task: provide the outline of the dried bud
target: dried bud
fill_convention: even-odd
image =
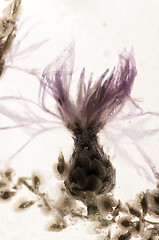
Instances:
[[[57,178],[61,180],[62,180],[66,179],[68,171],[68,168],[66,163],[62,152],[61,152],[58,158],[58,162],[59,163],[55,164],[54,168],[54,172],[55,172]]]
[[[132,224],[131,217],[129,216],[122,216],[124,217],[120,217],[117,222],[117,224],[119,227],[120,228],[122,229],[120,230],[130,230],[132,228]]]
[[[9,199],[16,194],[14,193],[16,192],[9,191],[5,190],[7,191],[1,191],[0,194],[0,198],[4,200],[8,200]]]
[[[146,196],[146,200],[148,204],[148,209],[149,213],[155,214],[155,215],[159,216],[159,192],[155,190],[151,191],[147,191]]]
[[[140,193],[137,200],[137,204],[142,211],[144,215],[147,213],[148,209],[148,205],[146,197],[146,195],[143,191],[143,193]]]
[[[127,205],[129,209],[130,214],[132,214],[132,215],[137,217],[140,218],[141,214],[141,213],[138,209],[133,206],[130,206],[128,203]]]
[[[97,205],[101,214],[104,215],[106,215],[112,212],[117,205],[118,204],[117,202],[112,195],[104,195],[100,197],[97,200]]]
[[[35,190],[36,191],[40,190],[39,189],[39,187],[41,183],[40,177],[38,176],[36,175],[38,174],[32,174],[32,179],[33,187]]]
[[[70,213],[75,206],[75,200],[70,197],[66,194],[64,194],[64,196],[59,199],[56,205],[56,208],[61,215],[64,216]]]
[[[67,225],[63,218],[56,217],[58,218],[54,220],[56,221],[55,222],[51,224],[48,224],[50,225],[45,228],[49,231],[59,232],[66,228],[67,226]]]
[[[114,240],[129,240],[131,237],[131,233],[129,232],[125,232],[127,233],[120,233],[116,235],[113,239]]]
[[[13,171],[13,169],[11,168],[9,169],[7,169],[4,174],[5,174],[5,177],[10,181],[12,181]]]
[[[14,23],[11,21],[7,19],[4,18],[0,20],[0,39],[1,39],[8,36],[13,30],[14,28]]]
[[[135,237],[139,236],[139,234],[143,232],[143,226],[144,228],[142,221],[140,220],[136,222],[133,222],[133,226],[131,230],[131,234]]]

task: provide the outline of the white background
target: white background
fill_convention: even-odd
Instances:
[[[20,71],[16,69],[8,68],[0,81],[0,92],[1,96],[22,96],[32,100],[37,101],[39,83],[36,77],[25,72],[33,69],[39,72],[39,77],[46,65],[58,56],[63,49],[68,46],[70,42],[75,41],[75,75],[74,80],[78,82],[78,77],[83,67],[86,67],[86,73],[88,77],[93,71],[95,80],[108,67],[112,68],[118,63],[118,56],[124,48],[129,50],[133,47],[135,56],[138,74],[136,78],[132,93],[132,97],[141,99],[140,105],[146,110],[158,112],[159,90],[159,19],[158,15],[159,9],[159,0],[22,0],[22,9],[18,24],[19,28],[15,42],[19,44],[18,52],[31,46],[35,46],[29,49],[19,58],[15,56],[12,65],[17,66],[26,71]],[[73,144],[70,133],[63,127],[57,129],[41,135],[34,139],[23,151],[18,154],[11,160],[8,158],[13,154],[28,140],[28,134],[22,130],[11,130],[1,131],[0,136],[0,146],[1,166],[10,166],[14,168],[16,172],[16,176],[30,176],[33,170],[40,171],[44,177],[46,186],[45,191],[51,192],[56,195],[55,178],[52,168],[53,163],[57,161],[58,153],[62,150],[67,161],[72,152]],[[134,197],[137,192],[155,186],[155,180],[152,173],[143,159],[129,140],[124,138],[124,132],[120,131],[116,138],[110,137],[114,130],[114,136],[121,127],[126,125],[122,120],[119,124],[117,120],[112,125],[116,125],[117,129],[111,130],[111,134],[107,135],[103,135],[101,140],[106,150],[108,150],[117,172],[117,185],[115,191],[116,196],[124,201]],[[44,216],[38,208],[33,208],[23,213],[17,213],[12,209],[16,201],[10,202],[0,202],[0,237],[4,240],[38,239],[47,240],[56,238],[61,239],[90,239],[90,231],[83,225],[76,224],[60,233],[46,232],[44,228],[51,216]],[[142,148],[150,157],[156,166],[158,162],[158,133],[152,136],[145,133],[145,138],[140,141],[141,133],[147,130],[152,129],[159,128],[158,117],[148,117],[134,121],[130,129],[130,134],[134,136],[135,141],[140,142]],[[20,114],[26,111],[15,102],[8,102],[6,106]],[[145,168],[151,179],[149,182],[143,171],[137,171],[128,156],[135,161],[136,166],[141,166]],[[129,154],[123,158],[124,155],[120,155],[121,151],[116,147],[122,147]],[[1,11],[9,1],[0,0]],[[2,126],[11,122],[1,116]],[[34,50],[36,44],[44,41],[48,40],[38,48]],[[17,199],[29,193],[25,192],[18,195]],[[97,235],[91,235],[91,239],[97,239]],[[44,113],[40,113],[42,117]]]

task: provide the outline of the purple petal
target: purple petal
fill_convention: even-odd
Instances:
[[[71,99],[70,92],[70,88],[72,77],[74,65],[74,44],[70,44],[69,47],[64,50],[60,56],[47,67],[44,71],[42,75],[41,82],[41,102],[44,109],[45,111],[45,95],[47,91],[54,99],[55,99],[60,116],[63,121],[67,126],[69,125],[73,126],[76,121],[76,116],[77,116],[76,112],[76,108],[74,103]]]
[[[108,71],[107,69],[95,84],[91,88],[89,87],[83,100],[83,101],[80,107],[77,103],[76,107],[80,109],[82,105],[81,123],[83,124],[82,128],[88,127],[93,124],[98,130],[104,126],[108,120],[117,114],[121,110],[124,105],[126,98],[130,98],[130,95],[134,80],[137,72],[136,71],[135,63],[132,52],[128,54],[124,54],[119,56],[119,64],[116,70],[114,69],[108,78],[104,82],[102,81],[105,77]]]
[[[108,72],[108,69],[103,73],[97,82],[92,85],[92,77],[91,77],[86,87],[85,81],[85,69],[82,70],[79,81],[77,95],[77,99],[75,103],[71,98],[70,87],[73,73],[74,61],[74,45],[70,44],[69,48],[65,49],[59,57],[48,66],[44,71],[42,75],[41,82],[41,102],[44,110],[46,111],[45,100],[46,91],[54,98],[56,102],[59,114],[61,118],[67,127],[69,126],[72,130],[76,128],[77,124],[82,128],[87,128],[92,125],[98,131],[105,125],[107,121],[120,111],[124,105],[126,98],[130,98],[130,95],[136,73],[135,63],[132,51],[129,53],[125,52],[119,56],[119,63],[117,69],[114,68],[112,72],[108,78],[104,80]]]

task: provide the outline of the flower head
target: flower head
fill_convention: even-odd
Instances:
[[[46,107],[45,102],[46,93],[48,93],[55,99],[60,117],[67,127],[74,131],[79,125],[81,129],[86,129],[93,126],[95,132],[98,132],[106,123],[109,119],[113,117],[121,110],[124,105],[126,100],[130,98],[130,95],[136,73],[135,61],[132,52],[128,53],[125,50],[123,54],[119,55],[119,63],[117,67],[118,68],[114,68],[110,75],[106,79],[106,76],[109,70],[107,69],[99,78],[93,85],[91,77],[86,85],[84,81],[85,77],[85,69],[83,69],[81,73],[77,90],[77,97],[76,101],[71,100],[70,87],[73,73],[74,61],[74,46],[70,45],[69,49],[65,49],[61,56],[51,63],[44,71],[42,75],[41,82],[41,101],[44,111],[49,111]]]

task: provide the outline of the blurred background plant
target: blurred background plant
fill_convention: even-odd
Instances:
[[[13,42],[16,35],[16,29],[17,31],[16,24],[19,19],[19,15],[20,11],[21,0],[13,0],[3,11],[3,16],[0,20],[0,77],[4,71],[5,67],[5,58],[12,45]]]
[[[116,199],[112,193],[104,194],[98,197],[97,209],[93,207],[88,209],[85,205],[74,199],[69,195],[67,194],[66,189],[63,183],[58,184],[58,191],[54,192],[53,194],[46,191],[46,186],[47,182],[43,177],[42,173],[33,171],[31,176],[17,178],[16,173],[12,168],[5,168],[0,173],[0,202],[7,202],[14,198],[14,204],[13,204],[15,212],[21,212],[25,213],[30,208],[39,208],[46,217],[47,224],[46,225],[45,230],[53,232],[59,232],[74,225],[75,222],[81,221],[84,223],[89,222],[92,230],[92,233],[97,234],[100,240],[105,239],[120,240],[137,239],[158,240],[159,234],[159,223],[158,219],[159,213],[159,186],[158,183],[154,189],[138,193],[134,199],[129,200],[129,202],[123,202],[118,199]],[[103,234],[104,238],[101,238]]]

